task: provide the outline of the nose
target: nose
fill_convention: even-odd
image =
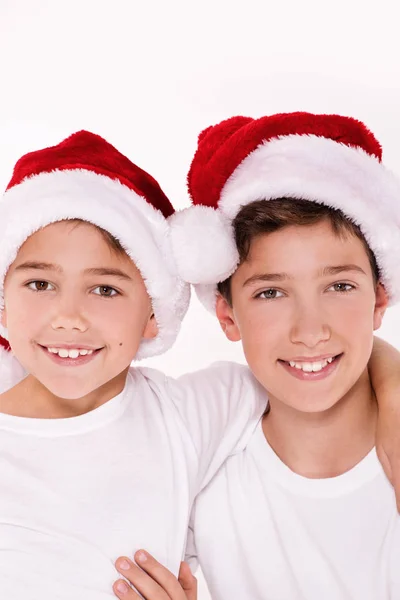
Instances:
[[[329,341],[331,334],[331,329],[323,312],[316,306],[302,306],[297,309],[295,313],[291,330],[291,342],[297,344],[301,344],[311,349],[316,347],[320,344]]]
[[[84,313],[82,305],[78,298],[71,294],[69,294],[59,298],[54,308],[51,320],[51,326],[53,330],[60,330],[85,332],[88,328],[88,323]]]

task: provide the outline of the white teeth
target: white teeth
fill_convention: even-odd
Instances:
[[[325,368],[329,364],[333,362],[333,357],[331,357],[321,361],[309,362],[303,362],[289,361],[289,365],[294,368],[301,370],[308,373],[314,372],[318,372]]]
[[[57,354],[62,358],[70,358],[75,359],[79,357],[81,355],[89,355],[93,353],[93,350],[81,349],[75,349],[57,348],[49,347],[47,348],[50,353]]]
[[[316,362],[312,364],[312,368],[313,372],[317,372],[321,370],[322,370],[323,366],[326,366],[327,362],[325,361],[321,362]]]

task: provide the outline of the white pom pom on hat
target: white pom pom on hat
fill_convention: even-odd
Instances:
[[[222,212],[207,206],[199,205],[177,212],[169,218],[172,233],[171,238],[172,249],[180,276],[186,281],[192,284],[212,284],[224,280],[232,274],[238,265],[238,253],[232,235],[232,225]]]

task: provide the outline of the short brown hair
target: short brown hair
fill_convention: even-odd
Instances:
[[[335,235],[340,236],[348,234],[358,237],[364,244],[369,260],[375,283],[380,279],[379,269],[375,257],[358,225],[346,217],[340,210],[332,208],[326,205],[306,200],[285,197],[271,200],[260,200],[254,201],[242,207],[232,222],[236,246],[239,254],[239,265],[247,259],[250,249],[252,240],[260,235],[272,233],[288,226],[299,226],[312,225],[325,220],[329,221]],[[231,284],[231,277],[218,284],[218,292],[232,305]]]

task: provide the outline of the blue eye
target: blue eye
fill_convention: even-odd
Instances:
[[[113,288],[109,286],[97,286],[93,291],[93,293],[100,296],[109,298],[114,296],[119,295],[119,292]]]
[[[50,291],[54,289],[53,285],[46,281],[40,280],[35,280],[35,281],[28,282],[27,287],[33,291],[38,292],[46,291]]]
[[[275,299],[284,296],[283,292],[273,288],[268,289],[258,293],[255,297],[255,298],[266,299]]]

